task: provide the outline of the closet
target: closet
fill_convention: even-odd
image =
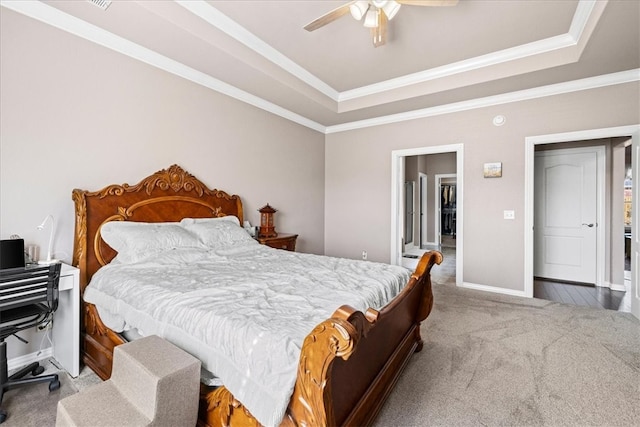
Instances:
[[[456,184],[442,184],[440,187],[440,194],[441,216],[440,220],[441,228],[441,236],[450,236],[455,237],[456,227]]]

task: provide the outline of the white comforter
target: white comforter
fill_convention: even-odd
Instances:
[[[239,399],[258,421],[267,426],[278,425],[283,417],[293,391],[300,351],[304,338],[317,324],[326,319],[341,305],[346,304],[363,311],[370,307],[379,309],[394,297],[408,281],[410,272],[404,268],[385,264],[289,252],[247,243],[227,249],[206,249],[184,248],[169,251],[149,260],[132,264],[111,264],[100,269],[93,277],[84,294],[84,300],[97,306],[100,315],[107,326],[117,331],[136,328],[144,335],[156,334],[169,340],[200,359],[204,368],[214,373],[235,397]]]

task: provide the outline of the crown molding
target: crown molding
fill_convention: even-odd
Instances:
[[[614,85],[640,81],[640,69],[636,69],[503,94],[416,110],[331,126],[326,126],[230,85],[192,68],[63,12],[39,1],[14,1],[0,0],[0,6],[22,14],[143,62],[200,85],[324,134],[336,133],[393,123],[499,105]],[[583,29],[600,2],[581,0],[579,4],[599,3],[589,10],[579,13],[585,23],[576,26]],[[546,40],[548,49],[559,43],[570,44],[573,37],[567,38],[566,35]],[[506,56],[517,57],[517,49]]]
[[[574,40],[579,41],[583,36],[584,32],[592,18],[597,5],[603,10],[609,0],[603,0],[599,1],[593,0],[580,0],[577,7],[568,32],[573,38]]]
[[[492,96],[416,110],[369,119],[341,124],[327,127],[325,133],[327,134],[336,133],[417,119],[430,117],[488,107],[558,95],[616,85],[640,81],[640,68],[631,70],[555,84]]]
[[[507,49],[426,70],[365,86],[341,92],[338,101],[347,101],[394,90],[400,88],[471,72],[511,62],[530,57],[576,46],[576,41],[569,33],[549,38]]]
[[[550,66],[557,66],[572,62],[581,55],[580,46],[584,47],[592,32],[584,29],[595,26],[608,0],[580,0],[567,33],[484,55],[360,87],[339,92],[309,72],[251,33],[218,10],[211,4],[203,0],[175,0],[178,4],[265,58],[286,72],[307,84],[337,103],[337,112],[344,112],[390,102],[376,95],[388,93],[410,86],[416,86],[415,96],[428,94],[425,88],[419,89],[418,85],[427,82],[434,82],[465,73],[472,73],[482,70],[489,71],[509,63],[535,57],[538,64],[548,61]],[[558,51],[567,51],[568,54],[556,55]],[[359,103],[345,103],[353,100],[363,100]]]
[[[454,88],[443,83],[439,90],[437,86],[439,82],[443,82],[448,78],[464,74],[473,80],[476,74],[475,83],[485,82],[492,74],[499,76],[505,65],[514,65],[512,75],[520,74],[527,70],[519,70],[517,64],[527,59],[534,59],[533,64],[543,64],[547,67],[564,65],[578,60],[609,0],[580,0],[567,33],[532,42],[457,62],[342,92],[339,95],[339,111],[343,112],[380,104],[380,94],[386,93],[392,98],[393,91],[410,86],[414,87],[414,96],[423,95]],[[362,100],[351,108],[346,101]],[[480,77],[479,72],[485,72],[485,77]],[[385,102],[395,101],[398,99],[386,99]],[[467,85],[469,78],[461,80]],[[372,98],[367,104],[366,97]],[[424,84],[430,82],[430,87]],[[421,91],[419,85],[423,86]]]
[[[324,132],[325,127],[318,123],[266,100],[251,94],[188,66],[128,40],[45,4],[39,1],[1,1],[0,5],[9,9],[45,23],[67,32],[155,67],[205,87],[284,118],[319,132]]]
[[[199,17],[211,25],[217,28],[262,56],[279,67],[335,101],[339,99],[339,94],[336,90],[265,42],[205,1],[201,0],[173,0],[178,4],[193,14]]]

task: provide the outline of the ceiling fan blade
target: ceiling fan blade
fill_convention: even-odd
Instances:
[[[380,12],[378,15],[378,26],[374,28],[371,28],[371,34],[373,41],[374,47],[378,47],[383,45],[386,43],[387,31],[387,25],[388,19],[384,13]]]
[[[308,31],[313,31],[332,22],[337,19],[346,14],[349,13],[351,4],[355,3],[355,1],[351,1],[346,4],[335,9],[316,19],[305,26],[304,29]]]
[[[458,2],[458,0],[396,0],[397,3],[405,5],[418,6],[455,6]]]

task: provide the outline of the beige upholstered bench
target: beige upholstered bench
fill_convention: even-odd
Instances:
[[[108,380],[61,400],[58,404],[56,426],[187,426],[196,426],[198,407],[200,371],[200,361],[172,344],[156,336],[150,336],[115,347],[112,374]]]

